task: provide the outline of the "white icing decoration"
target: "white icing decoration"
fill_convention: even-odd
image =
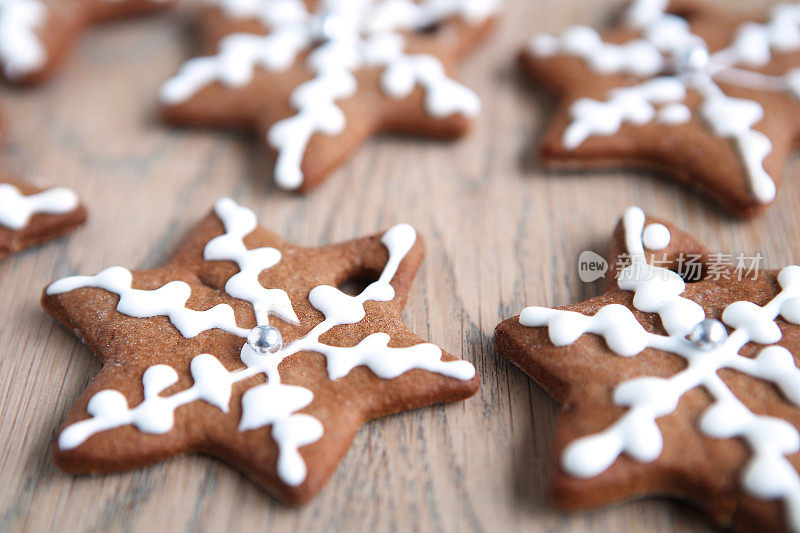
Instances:
[[[47,17],[47,7],[41,0],[1,0],[0,5],[0,62],[3,66],[5,76],[12,80],[19,79],[38,70],[44,66],[47,57],[45,48],[37,33],[43,26]]]
[[[239,336],[245,336],[250,331],[237,326],[233,308],[227,304],[219,304],[210,309],[203,311],[188,309],[185,305],[191,295],[191,288],[188,283],[181,281],[172,281],[155,290],[143,290],[131,288],[133,277],[131,272],[123,267],[116,266],[107,269],[94,276],[75,276],[56,281],[48,287],[47,294],[56,295],[87,287],[100,288],[120,296],[116,309],[121,313],[135,318],[147,318],[165,315],[184,337],[191,338],[211,329],[221,329]]]
[[[47,48],[38,33],[44,28],[48,15],[49,9],[46,2],[39,0],[0,0],[0,63],[3,67],[4,75],[11,80],[19,80],[40,70],[46,65],[48,58]],[[148,0],[154,3],[161,3],[167,0]],[[104,0],[110,4],[121,0]]]
[[[787,88],[790,92],[795,98],[800,99],[800,68],[796,68],[791,70],[786,74],[785,79]]]
[[[674,78],[664,77],[653,79],[636,86],[616,89],[610,92],[610,97],[606,102],[587,98],[578,99],[570,108],[571,122],[563,135],[562,142],[567,149],[576,149],[591,136],[608,136],[617,133],[624,122],[641,125],[651,122],[657,115],[655,105],[676,102],[684,99],[686,95],[684,85]]]
[[[662,106],[658,113],[658,122],[669,125],[677,125],[684,124],[690,121],[692,116],[691,110],[685,105],[681,103],[673,103]]]
[[[267,141],[278,153],[274,175],[279,186],[293,190],[303,184],[302,163],[311,137],[315,134],[334,136],[344,132],[347,120],[335,101],[354,95],[358,88],[355,72],[364,68],[382,68],[381,87],[392,98],[405,98],[419,85],[425,92],[425,108],[432,117],[440,118],[459,113],[472,117],[480,111],[480,101],[473,91],[449,78],[439,58],[425,54],[410,55],[405,52],[405,40],[401,33],[417,31],[457,16],[472,24],[480,23],[493,14],[499,4],[498,0],[425,0],[419,3],[409,0],[322,0],[315,12],[309,13],[303,0],[212,0],[222,11],[232,18],[256,18],[273,31],[266,36],[238,33],[221,40],[219,52],[214,56],[195,58],[185,63],[178,74],[162,86],[160,97],[165,104],[178,104],[184,102],[208,85],[217,82],[230,87],[241,87],[250,83],[256,68],[277,71],[287,70],[304,51],[310,51],[305,64],[315,77],[296,87],[290,97],[290,103],[297,113],[272,125],[267,132]]]
[[[640,208],[629,208],[624,217],[626,244],[633,262],[620,273],[619,287],[634,292],[633,306],[639,311],[658,314],[668,335],[647,332],[627,307],[615,304],[604,306],[592,317],[573,312],[531,307],[521,312],[520,323],[529,327],[547,327],[550,340],[556,346],[567,346],[586,333],[602,336],[610,350],[621,356],[634,357],[647,347],[671,353],[686,359],[687,367],[670,378],[646,377],[635,378],[618,385],[613,394],[614,403],[629,408],[618,420],[600,433],[574,440],[564,451],[560,465],[571,475],[582,478],[593,477],[608,469],[623,452],[639,462],[651,462],[660,456],[664,442],[655,420],[673,412],[682,396],[693,388],[704,387],[715,400],[699,420],[699,431],[713,438],[742,438],[753,452],[740,477],[747,492],[758,498],[782,500],[786,507],[789,528],[800,532],[800,477],[787,457],[800,451],[800,435],[795,427],[783,420],[753,413],[731,392],[717,374],[720,369],[729,368],[750,376],[772,382],[792,404],[800,407],[800,372],[790,351],[775,345],[783,336],[775,321],[779,316],[792,324],[800,324],[800,266],[788,266],[777,275],[781,291],[763,307],[747,301],[734,302],[725,309],[721,320],[732,330],[726,341],[710,350],[699,348],[685,337],[695,325],[706,318],[701,305],[680,296],[686,286],[677,274],[664,268],[647,264],[644,253],[645,215]],[[768,344],[753,358],[740,355],[739,350],[750,342]]]
[[[772,150],[772,144],[768,137],[760,131],[754,130],[753,126],[763,118],[763,107],[756,102],[742,99],[728,97],[716,90],[714,95],[707,95],[701,107],[701,113],[716,135],[733,139],[739,151],[751,181],[752,192],[757,199],[765,203],[774,199],[776,191],[774,182],[763,167],[763,161]]]
[[[17,187],[7,183],[0,183],[0,225],[13,230],[20,230],[28,225],[32,216],[39,214],[66,214],[77,208],[79,204],[78,196],[72,191],[61,187],[48,189],[31,195],[23,195]]]
[[[643,233],[642,240],[645,247],[650,250],[657,251],[665,249],[669,244],[671,240],[671,236],[667,227],[659,223],[652,223],[645,226]]]
[[[286,357],[302,352],[317,352],[327,357],[329,378],[333,380],[346,376],[356,366],[366,366],[381,378],[392,379],[414,369],[422,369],[460,380],[471,380],[476,371],[467,361],[442,361],[439,347],[425,343],[407,347],[389,347],[390,336],[385,333],[373,333],[353,347],[330,346],[320,342],[320,337],[337,326],[360,322],[365,316],[364,304],[368,301],[391,301],[396,296],[391,282],[405,257],[416,241],[416,231],[405,223],[387,230],[381,240],[389,252],[389,258],[380,277],[357,296],[350,296],[331,286],[316,286],[309,294],[310,303],[326,317],[303,337],[286,344],[276,353],[259,354],[245,342],[239,356],[245,368],[229,371],[211,354],[200,354],[193,358],[190,367],[194,385],[167,397],[160,393],[177,381],[177,373],[166,365],[154,365],[143,376],[144,402],[130,408],[124,396],[117,391],[105,390],[94,395],[86,408],[91,418],[69,425],[59,436],[58,444],[61,449],[74,449],[96,433],[126,425],[133,425],[142,432],[157,434],[166,433],[173,427],[175,409],[201,399],[227,413],[233,385],[259,374],[266,375],[267,382],[249,389],[242,397],[243,413],[238,430],[245,431],[272,425],[271,435],[279,447],[278,473],[281,480],[292,487],[301,484],[306,479],[306,466],[298,449],[320,439],[323,434],[323,425],[312,416],[296,412],[311,404],[314,394],[304,387],[282,384],[278,366]],[[47,294],[59,294],[85,287],[103,288],[120,296],[117,311],[132,317],[167,316],[183,336],[190,338],[215,327],[245,338],[251,330],[237,326],[232,307],[220,304],[206,311],[189,310],[185,305],[191,294],[190,286],[183,281],[173,281],[156,290],[131,289],[132,273],[121,267],[114,267],[94,276],[77,276],[54,282],[47,290]],[[279,289],[265,289],[258,281],[259,274],[277,264],[282,256],[275,248],[247,249],[242,240],[256,228],[256,214],[228,199],[221,199],[214,208],[225,229],[225,233],[207,242],[203,257],[209,261],[234,261],[240,270],[226,282],[225,291],[232,297],[250,302],[254,307],[259,325],[267,323],[270,313],[290,322],[298,322],[287,293]]]
[[[776,193],[774,181],[762,166],[773,149],[767,136],[753,128],[763,119],[764,110],[758,102],[729,97],[719,87],[720,82],[771,92],[787,92],[800,98],[800,74],[796,68],[781,76],[772,76],[748,69],[761,68],[772,60],[772,51],[791,52],[800,50],[800,3],[775,6],[767,23],[746,22],[739,27],[730,46],[708,56],[704,39],[692,34],[686,19],[666,13],[668,2],[661,0],[638,0],[628,9],[626,19],[629,26],[641,32],[642,36],[620,44],[604,42],[596,30],[583,26],[570,27],[559,37],[543,34],[533,38],[529,46],[532,53],[544,57],[567,55],[578,57],[600,74],[629,74],[642,78],[663,79],[672,70],[676,71],[667,78],[684,87],[683,96],[673,89],[671,98],[658,98],[652,94],[652,81],[646,80],[634,86],[611,90],[606,101],[583,98],[574,102],[570,108],[571,123],[563,135],[562,144],[573,151],[591,136],[616,134],[625,121],[639,126],[655,121],[672,125],[683,124],[691,120],[691,110],[680,102],[685,99],[687,89],[697,90],[702,96],[699,112],[714,135],[731,139],[739,152],[755,199],[762,203],[772,202]]]
[[[626,14],[626,18],[629,24],[635,28],[646,28],[662,17],[669,4],[669,0],[640,0],[631,4]]]
[[[593,28],[581,25],[568,28],[559,38],[546,34],[535,36],[531,44],[531,49],[538,55],[548,57],[560,54],[577,56],[587,62],[595,70],[601,73],[611,74],[621,72],[626,72],[639,76],[653,76],[664,68],[665,61],[660,51],[651,43],[640,38],[623,44],[604,43],[598,32]]]
[[[268,323],[268,315],[272,314],[290,323],[300,324],[287,293],[279,289],[266,289],[260,283],[258,278],[261,272],[270,268],[280,262],[281,254],[277,249],[271,247],[248,250],[243,243],[243,238],[257,228],[257,219],[254,213],[248,209],[238,206],[233,200],[223,199],[217,203],[215,210],[225,226],[226,233],[211,240],[204,249],[204,258],[209,261],[222,260],[229,260],[237,263],[240,271],[227,281],[225,291],[232,297],[250,302],[253,306],[258,324]]]

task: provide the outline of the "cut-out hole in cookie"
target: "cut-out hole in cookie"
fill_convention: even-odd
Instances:
[[[378,277],[358,276],[349,279],[338,285],[338,289],[342,292],[351,296],[357,296],[361,294],[367,286],[378,280]]]
[[[684,7],[682,8],[677,8],[668,12],[673,15],[684,19],[688,21],[693,18],[696,14],[696,10]]]
[[[433,23],[418,29],[416,33],[423,35],[433,35],[437,33],[441,29],[442,25],[441,23]]]

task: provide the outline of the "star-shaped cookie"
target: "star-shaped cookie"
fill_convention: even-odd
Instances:
[[[62,187],[43,189],[9,178],[0,177],[0,260],[23,249],[58,237],[73,230],[86,220],[86,210],[81,206],[77,196],[73,191]]]
[[[316,186],[371,135],[386,131],[419,134],[437,138],[455,138],[464,134],[481,107],[476,93],[451,78],[459,61],[484,37],[491,25],[499,0],[294,0],[241,2],[234,0],[213,0],[199,31],[214,55],[188,60],[177,75],[163,85],[160,95],[164,120],[175,125],[240,127],[255,130],[275,156],[274,179],[281,188],[305,192]]]
[[[554,168],[573,169],[604,167],[629,167],[653,169],[700,190],[737,215],[748,216],[762,211],[774,200],[788,156],[800,132],[800,4],[779,4],[764,15],[749,16],[690,0],[637,0],[628,8],[617,27],[603,36],[588,26],[570,27],[559,36],[537,35],[522,52],[521,63],[532,76],[559,96],[561,102],[541,144],[543,163]]]
[[[423,246],[412,227],[402,223],[379,235],[321,248],[298,248],[257,225],[255,213],[225,198],[197,225],[164,268],[134,272],[113,266],[95,276],[78,276],[58,281],[46,288],[41,302],[50,313],[81,338],[102,361],[104,367],[71,409],[53,447],[56,465],[69,472],[104,472],[138,467],[184,453],[205,453],[233,465],[285,503],[308,502],[320,489],[346,451],[360,425],[373,418],[408,409],[468,398],[480,387],[473,366],[420,339],[403,324],[401,316],[410,285],[423,256]],[[337,289],[342,283],[360,279],[373,281],[354,297]]]
[[[74,42],[86,27],[106,21],[165,9],[173,0],[0,0],[0,70],[5,78],[13,83],[32,84],[43,82],[53,74],[68,55]]]
[[[705,509],[718,524],[743,530],[798,531],[800,527],[800,373],[797,365],[800,337],[800,266],[790,266],[778,271],[759,270],[757,262],[723,259],[671,224],[648,217],[640,208],[630,208],[613,235],[607,293],[581,303],[558,309],[530,307],[496,327],[496,347],[563,405],[557,429],[550,490],[555,504],[566,509],[584,509],[649,495],[665,495],[686,499]]]

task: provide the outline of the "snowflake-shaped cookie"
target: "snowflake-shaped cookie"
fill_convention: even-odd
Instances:
[[[133,272],[121,267],[110,268],[94,276],[77,276],[54,282],[43,294],[44,307],[83,340],[104,363],[103,369],[75,404],[55,444],[55,463],[70,472],[110,471],[141,466],[181,453],[202,452],[232,464],[283,501],[302,504],[316,494],[334,469],[363,422],[389,413],[469,397],[479,388],[474,368],[413,335],[399,317],[424,251],[413,227],[403,223],[382,234],[338,245],[313,249],[296,247],[257,226],[255,213],[224,198],[190,235],[168,265],[152,271]],[[345,281],[366,277],[375,280],[354,297],[336,288]]]
[[[189,60],[162,88],[160,95],[166,120],[174,124],[247,127],[256,130],[276,156],[274,177],[279,187],[305,192],[317,185],[369,136],[380,131],[399,131],[452,139],[465,133],[481,105],[476,93],[450,78],[456,64],[488,30],[499,0],[291,0],[215,0],[203,23],[203,34],[216,50],[216,55]]]
[[[497,326],[496,339],[498,349],[562,402],[551,487],[556,502],[566,508],[584,508],[649,494],[667,494],[687,498],[708,511],[718,523],[746,530],[757,528],[800,531],[800,377],[796,355],[800,349],[800,266],[791,266],[778,271],[745,272],[723,269],[710,274],[713,254],[674,226],[646,217],[640,208],[629,208],[613,238],[609,292],[563,310],[532,307]],[[701,257],[702,280],[687,284],[676,271],[691,257]]]
[[[800,130],[800,69],[800,4],[782,4],[774,7],[763,21],[738,16],[691,1],[636,0],[625,13],[620,27],[602,37],[591,27],[578,26],[567,29],[561,36],[537,35],[523,52],[521,60],[528,71],[562,97],[562,104],[541,146],[544,161],[556,167],[571,168],[617,165],[650,168],[666,172],[679,181],[698,187],[736,214],[747,215],[761,211],[774,200],[786,159]]]
[[[12,82],[29,84],[42,82],[55,72],[84,28],[93,24],[109,20],[163,9],[171,4],[170,0],[0,0],[0,70],[6,79]]]

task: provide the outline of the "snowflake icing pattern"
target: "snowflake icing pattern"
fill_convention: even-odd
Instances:
[[[387,230],[381,240],[390,254],[381,276],[356,296],[350,296],[331,286],[321,285],[310,291],[309,302],[326,317],[304,336],[284,345],[275,353],[260,353],[245,341],[239,355],[244,368],[228,371],[213,354],[200,354],[191,359],[190,370],[193,386],[169,396],[162,396],[161,392],[178,382],[179,376],[171,366],[160,364],[149,367],[142,376],[144,399],[138,406],[130,407],[124,395],[117,390],[103,390],[93,395],[87,406],[88,418],[68,426],[59,434],[58,445],[61,450],[75,449],[95,434],[131,424],[143,433],[166,434],[173,428],[176,408],[195,401],[204,401],[227,413],[233,385],[259,374],[266,376],[268,382],[249,388],[242,397],[242,414],[238,431],[246,431],[272,425],[271,435],[279,448],[277,471],[281,480],[289,486],[298,486],[305,480],[307,469],[298,449],[322,438],[323,426],[315,417],[297,412],[312,403],[315,394],[305,387],[282,384],[278,367],[284,359],[300,352],[317,352],[326,356],[328,377],[332,380],[344,377],[357,366],[365,366],[382,379],[393,379],[412,369],[422,369],[462,381],[471,380],[475,374],[474,366],[464,361],[442,361],[442,350],[432,344],[424,343],[406,347],[389,347],[390,335],[380,332],[371,334],[353,347],[330,346],[320,341],[320,337],[336,326],[359,323],[365,316],[364,303],[368,301],[389,302],[396,295],[391,283],[401,263],[416,241],[416,231],[405,223]],[[116,311],[139,319],[165,315],[185,338],[192,338],[205,331],[217,328],[246,339],[251,330],[238,326],[232,308],[224,303],[203,311],[186,308],[192,289],[184,281],[173,281],[155,290],[132,289],[133,273],[122,267],[112,267],[94,276],[76,276],[57,281],[48,287],[47,295],[57,295],[85,287],[101,288],[119,296]],[[226,282],[225,293],[252,304],[259,325],[268,325],[270,314],[296,325],[298,320],[285,290],[264,288],[258,280],[259,274],[281,262],[281,252],[271,247],[247,249],[243,240],[257,225],[256,214],[227,198],[217,202],[215,213],[222,220],[226,233],[208,241],[203,253],[205,261],[233,261],[240,270]]]
[[[633,262],[619,273],[619,288],[634,292],[633,306],[639,311],[658,314],[667,336],[646,331],[627,307],[617,304],[604,305],[592,317],[575,312],[536,307],[528,307],[520,314],[519,323],[527,327],[547,327],[550,340],[555,346],[568,346],[587,333],[601,336],[611,351],[620,356],[633,357],[650,347],[685,358],[687,367],[670,378],[640,377],[620,384],[613,392],[613,403],[629,408],[615,423],[600,433],[578,439],[567,446],[561,458],[561,466],[570,475],[581,478],[593,477],[605,471],[623,453],[640,462],[650,462],[660,457],[664,441],[655,419],[672,413],[685,393],[696,387],[704,387],[715,401],[701,416],[698,427],[703,434],[717,438],[742,438],[752,450],[752,455],[741,474],[741,482],[748,492],[758,498],[782,500],[786,506],[790,528],[800,532],[800,477],[786,456],[800,452],[800,432],[785,420],[753,413],[736,397],[717,374],[720,369],[733,369],[750,376],[772,382],[792,404],[800,407],[800,370],[795,365],[793,356],[786,348],[775,345],[783,336],[775,320],[779,316],[788,322],[800,325],[800,266],[787,266],[777,275],[782,291],[763,307],[747,301],[735,301],[724,310],[721,319],[733,331],[722,343],[710,350],[699,347],[686,337],[706,316],[702,306],[681,296],[686,285],[677,273],[646,263],[642,236],[645,231],[645,215],[640,208],[629,208],[624,217],[625,240]],[[750,342],[766,345],[754,359],[740,355],[739,351]]]
[[[305,64],[314,77],[293,89],[290,100],[296,114],[272,124],[267,133],[267,142],[277,153],[274,175],[277,185],[287,189],[297,189],[305,182],[301,168],[309,141],[314,134],[334,136],[345,131],[346,117],[335,101],[354,95],[359,88],[355,73],[364,68],[382,68],[380,83],[385,94],[396,99],[408,97],[417,85],[425,90],[425,110],[436,119],[458,114],[472,117],[480,111],[480,100],[473,91],[448,77],[440,59],[430,54],[407,54],[404,33],[419,32],[456,16],[471,24],[479,24],[490,18],[498,7],[499,0],[321,0],[312,13],[304,0],[215,0],[222,12],[234,19],[256,19],[272,31],[265,36],[234,32],[223,39],[215,56],[195,58],[185,63],[178,75],[165,83],[160,93],[163,104],[174,105],[186,102],[202,89],[217,81],[231,88],[250,84],[256,67],[277,73],[288,70],[302,54],[309,52]]]
[[[800,50],[800,4],[785,4],[774,7],[766,24],[751,22],[740,25],[730,46],[710,54],[703,38],[693,33],[684,18],[667,12],[668,0],[636,0],[627,12],[625,19],[628,27],[641,33],[641,37],[619,44],[604,42],[596,30],[586,26],[570,27],[559,37],[543,34],[533,38],[528,49],[537,57],[568,55],[580,58],[599,74],[629,74],[645,79],[636,85],[611,90],[604,101],[581,97],[569,107],[570,122],[560,141],[566,149],[574,150],[592,136],[610,136],[618,131],[623,123],[643,125],[653,122],[676,125],[689,122],[693,112],[683,103],[690,89],[698,92],[702,100],[698,111],[713,134],[731,140],[736,146],[747,174],[752,194],[759,203],[766,204],[774,199],[776,192],[774,181],[764,169],[763,161],[772,151],[771,139],[753,128],[764,118],[764,109],[758,102],[726,95],[717,82],[774,92],[787,92],[796,97],[800,94],[800,69],[793,69],[781,76],[767,75],[754,70],[769,64],[773,51],[788,52]]]

